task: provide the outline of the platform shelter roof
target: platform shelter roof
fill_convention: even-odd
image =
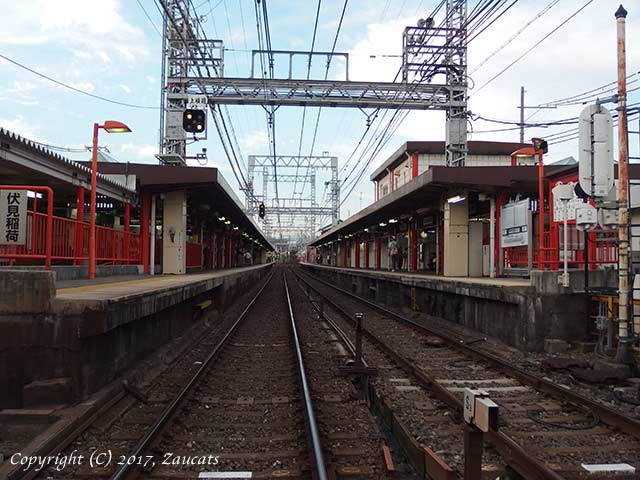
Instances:
[[[138,189],[141,193],[148,192],[154,194],[160,194],[178,190],[187,190],[192,204],[198,205],[200,209],[210,211],[212,215],[223,216],[252,236],[256,236],[263,244],[267,250],[274,250],[273,246],[253,219],[245,214],[240,200],[217,168],[188,166],[167,166],[155,164],[100,162],[99,171],[106,174],[115,175],[135,175]]]
[[[537,196],[538,186],[538,166],[490,166],[456,167],[434,166],[396,190],[330,229],[310,244],[314,246],[335,240],[342,236],[358,232],[364,229],[387,221],[391,218],[400,218],[413,215],[417,210],[428,207],[439,208],[440,203],[445,195],[466,192],[473,192],[490,194],[521,195]],[[550,165],[545,167],[545,172],[552,173],[555,169],[567,167]]]

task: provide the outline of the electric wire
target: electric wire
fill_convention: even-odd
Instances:
[[[529,48],[508,65],[472,92],[469,96],[470,97],[483,89],[498,78],[528,54],[570,21],[595,0],[588,0],[588,1],[552,30],[541,39]]]
[[[496,49],[486,57],[467,74],[471,75],[480,68],[485,64],[492,58],[505,48],[513,41],[532,24],[557,4],[561,0],[553,0],[548,4],[539,12],[531,19],[522,26],[519,30]]]
[[[1,58],[14,65],[31,73],[58,85],[62,87],[83,95],[99,100],[131,108],[154,110],[158,110],[159,106],[149,106],[129,103],[111,99],[100,95],[94,94],[72,86],[35,70],[5,55],[0,53],[0,58]]]
[[[162,37],[162,34],[157,26],[150,16],[147,11],[143,5],[140,1],[141,0],[136,0],[137,3],[142,10],[144,14],[147,19],[151,24],[160,37]]]
[[[356,175],[355,180],[347,194],[342,197],[341,204],[343,204],[353,191],[355,187],[364,174],[366,169],[388,141],[390,136],[385,140],[385,136],[388,136],[390,131],[392,135],[407,117],[410,112],[405,112],[400,116],[399,110],[396,111],[385,128],[381,133],[373,154]],[[467,35],[471,34],[486,23],[496,11],[507,2],[503,1],[493,2],[492,0],[486,1],[481,0],[472,10],[468,16],[463,29],[467,30]],[[361,156],[351,173],[357,172],[357,167],[363,157]],[[434,55],[438,58],[442,56],[444,52],[440,49]],[[342,183],[345,189],[349,187],[345,179]],[[392,130],[391,128],[392,122],[397,122]],[[428,63],[435,64],[433,60]],[[436,8],[440,8],[443,2]],[[441,23],[446,23],[446,19]],[[472,26],[471,24],[477,20]]]
[[[316,11],[310,51],[308,61],[306,79],[309,80],[312,63],[312,55],[314,51],[319,18],[322,0],[318,0]],[[301,122],[298,150],[298,157],[302,156],[301,155],[304,132],[306,116],[306,104],[303,107]],[[296,169],[296,178],[293,187],[293,195],[295,198],[297,183],[297,176],[299,172],[299,168],[297,164]],[[302,196],[302,191],[300,195]],[[307,173],[308,175],[308,168]]]

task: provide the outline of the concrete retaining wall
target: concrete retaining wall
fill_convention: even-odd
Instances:
[[[11,269],[4,269],[0,271],[0,314],[25,313],[40,313],[49,311],[51,304],[51,300],[55,294],[55,278],[53,272],[41,271],[23,271]]]
[[[96,277],[122,276],[127,275],[141,275],[143,272],[143,265],[97,265],[96,270]],[[62,281],[84,279],[88,278],[88,266],[84,265],[74,266],[61,265],[52,267],[50,272],[54,272],[56,281]],[[0,276],[7,270],[36,271],[45,271],[43,266],[16,266],[12,267],[0,266]]]
[[[502,286],[450,281],[432,277],[387,275],[383,273],[367,270],[350,270],[305,264],[305,268],[345,289],[374,301],[396,309],[412,308],[412,295],[419,311],[474,329],[497,338],[514,347],[528,351],[542,351],[545,338],[554,338],[569,341],[582,341],[587,339],[590,321],[588,315],[589,301],[583,293],[558,294],[539,292],[534,286]]]
[[[153,292],[129,301],[105,303],[103,307],[77,309],[52,307],[50,299],[47,307],[32,313],[16,313],[16,307],[11,312],[6,308],[0,312],[0,408],[18,408],[23,406],[23,387],[33,381],[53,379],[71,379],[73,400],[83,399],[117,377],[121,372],[171,339],[182,334],[193,322],[194,306],[205,300],[212,300],[211,311],[218,312],[225,309],[236,297],[245,292],[269,272],[271,265],[242,272],[230,272],[211,281],[203,281],[178,288]],[[27,281],[9,281],[5,271],[0,274],[1,303],[3,307],[8,304],[5,299],[3,284],[25,286]],[[43,284],[48,285],[42,278],[49,279],[54,294],[52,273],[25,271],[18,274],[24,277],[39,277]]]

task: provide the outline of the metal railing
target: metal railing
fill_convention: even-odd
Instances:
[[[88,252],[89,224],[76,220],[29,210],[27,214],[26,244],[22,245],[0,245],[0,258],[8,259],[10,265],[26,265],[44,262],[45,268],[49,269],[52,263],[81,262],[88,259]],[[141,238],[140,234],[103,226],[96,226],[97,261],[106,264],[126,264],[139,263],[141,255]],[[22,187],[34,191],[35,187]]]

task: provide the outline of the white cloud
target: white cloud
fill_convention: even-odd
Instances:
[[[154,156],[158,153],[158,149],[157,145],[130,143],[121,144],[120,149],[123,154],[128,154],[140,158],[150,160],[155,160]]]
[[[40,129],[32,123],[26,120],[24,116],[21,115],[17,115],[13,118],[0,118],[0,127],[22,136],[31,140],[46,143],[35,134]]]
[[[13,87],[8,89],[7,91],[13,94],[23,94],[27,92],[31,92],[38,87],[33,83],[28,81],[21,81],[17,80],[13,82]]]
[[[268,134],[264,131],[254,131],[247,132],[245,135],[238,138],[238,141],[243,152],[257,152],[268,151],[269,145]]]
[[[119,86],[125,93],[130,94],[132,91],[130,87],[124,84],[120,84]]]
[[[10,0],[0,0],[0,10],[12,13],[5,16],[0,24],[0,44],[19,45],[36,45],[45,44],[49,47],[56,45],[66,46],[78,57],[78,51],[84,50],[106,62],[110,62],[108,51],[114,51],[128,61],[138,60],[150,54],[142,41],[143,33],[141,29],[127,22],[121,14],[123,3],[118,0],[103,0],[99,2],[82,0],[33,0],[17,3]],[[79,54],[86,58],[87,54]]]
[[[79,81],[81,82],[69,82],[69,85],[77,89],[91,93],[95,91],[95,87],[93,83],[89,82],[83,82]]]

